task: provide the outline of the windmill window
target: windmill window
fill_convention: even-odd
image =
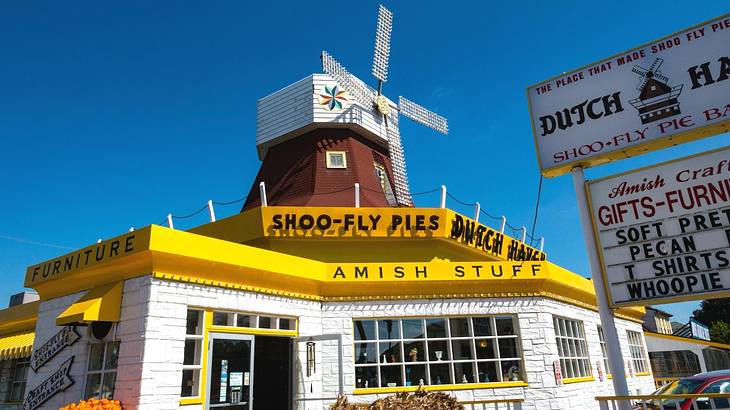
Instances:
[[[343,169],[347,168],[346,153],[343,151],[326,151],[326,164],[327,168],[339,169]]]

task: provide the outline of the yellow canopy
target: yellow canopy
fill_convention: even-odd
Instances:
[[[31,356],[34,339],[34,331],[11,335],[0,337],[0,360],[6,360],[27,357]]]
[[[105,321],[114,322],[119,321],[122,291],[122,281],[118,282],[102,285],[92,289],[58,316],[55,323],[60,326],[81,322]]]

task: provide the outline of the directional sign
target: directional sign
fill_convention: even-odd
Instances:
[[[600,253],[603,273],[613,306],[642,306],[680,301],[730,296],[730,147],[705,153],[590,182],[588,186],[593,225]]]
[[[70,387],[75,382],[68,376],[74,357],[73,355],[63,363],[60,368],[39,385],[35,388],[29,391],[22,406],[22,410],[33,410],[37,408],[60,391],[63,391]]]
[[[80,337],[74,326],[66,326],[58,332],[41,346],[33,352],[30,363],[31,368],[36,371],[42,366],[50,360],[58,353],[66,347],[73,345]]]

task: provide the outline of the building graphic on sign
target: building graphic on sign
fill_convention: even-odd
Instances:
[[[667,84],[669,80],[666,76],[662,75],[661,66],[663,62],[663,58],[656,58],[648,69],[637,65],[632,68],[632,72],[642,77],[637,88],[640,93],[639,97],[630,101],[631,105],[638,110],[643,124],[651,123],[666,118],[677,115],[681,113],[678,98],[681,93],[683,86],[682,84],[672,87]]]

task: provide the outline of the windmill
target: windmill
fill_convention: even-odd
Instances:
[[[638,111],[643,125],[676,115],[681,113],[678,98],[681,93],[683,85],[682,84],[672,87],[667,84],[669,79],[663,75],[660,69],[663,62],[663,58],[656,58],[652,63],[648,69],[635,64],[631,71],[642,78],[636,88],[640,93],[639,97],[628,101]]]
[[[640,66],[636,65],[632,68],[632,72],[642,77],[640,82],[636,89],[641,92],[646,86],[649,80],[654,79],[658,80],[665,84],[668,82],[668,78],[662,75],[660,69],[661,65],[663,62],[663,58],[656,58],[649,68],[647,69]]]
[[[322,52],[322,67],[324,72],[330,76],[346,90],[358,104],[367,110],[371,110],[382,118],[384,125],[385,135],[380,135],[383,139],[387,139],[393,174],[397,202],[402,206],[413,206],[408,182],[406,166],[398,124],[398,113],[403,116],[445,135],[448,135],[448,124],[445,118],[399,95],[397,106],[393,110],[388,100],[382,93],[383,84],[387,81],[393,13],[380,4],[377,21],[372,71],[372,75],[377,79],[377,89],[372,88],[354,76],[327,52]]]

